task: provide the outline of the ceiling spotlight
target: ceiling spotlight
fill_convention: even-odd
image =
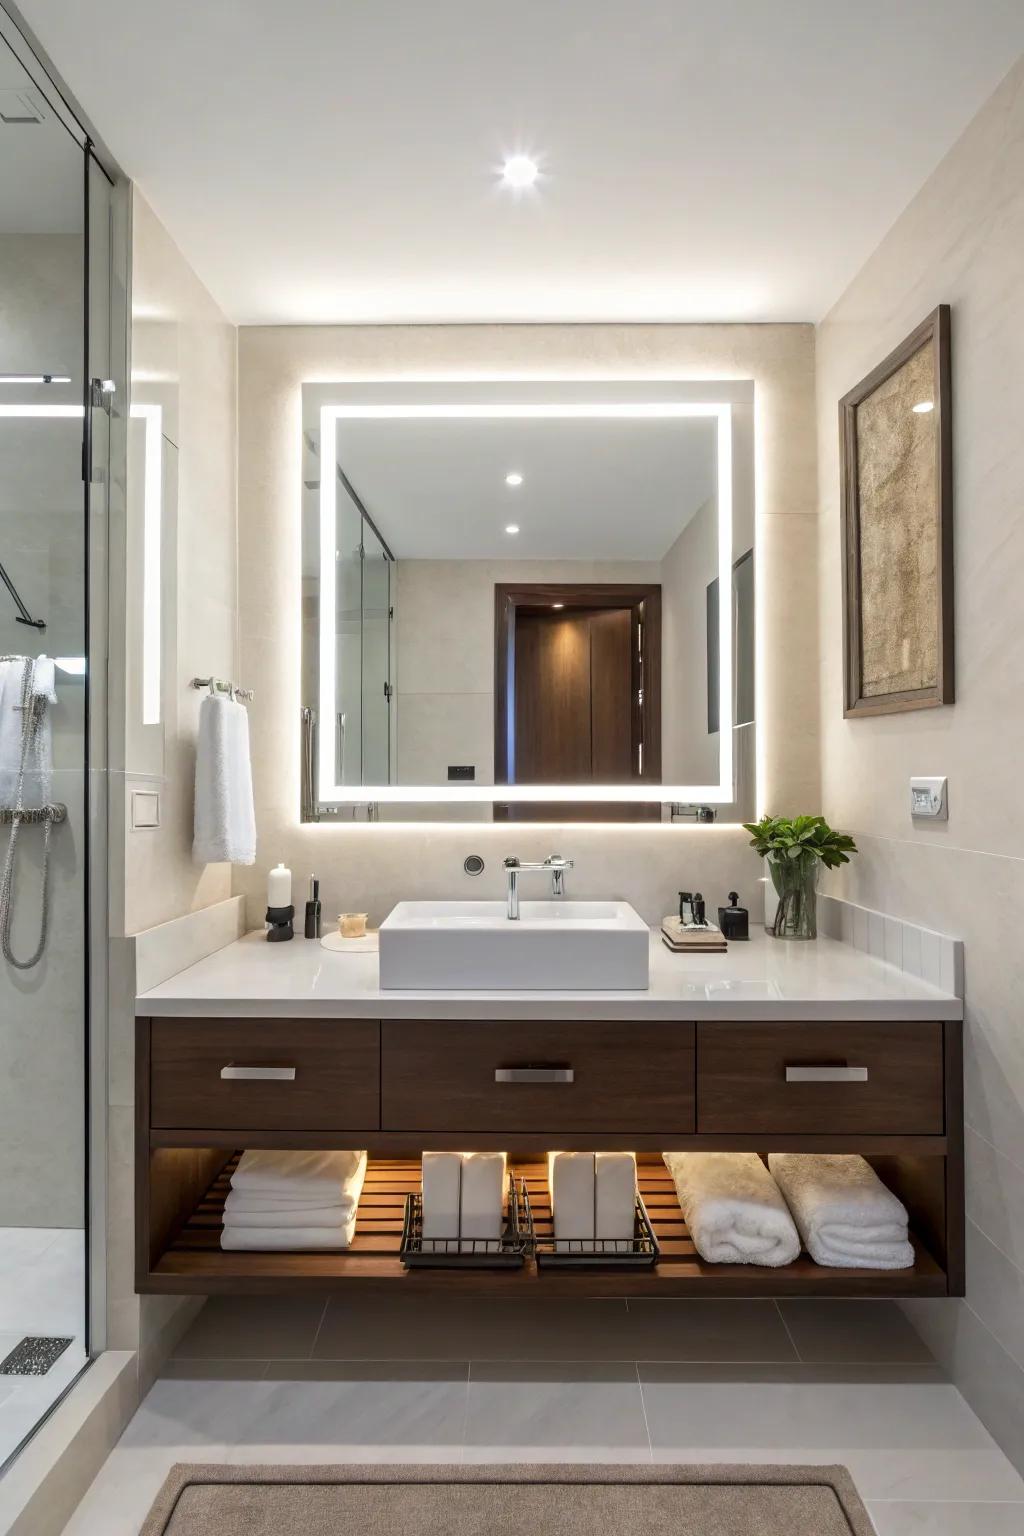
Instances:
[[[927,414],[934,410],[934,402],[930,400],[925,400],[914,405],[912,409],[915,414]]]
[[[510,487],[519,487],[523,482],[523,475],[518,472],[511,472],[505,476],[505,484]]]
[[[552,608],[556,610],[564,609],[565,605],[563,602],[556,602],[552,604]]]
[[[520,530],[519,525],[515,524],[510,524],[505,526],[505,533],[509,535],[517,535]]]
[[[502,168],[502,179],[508,186],[518,190],[526,189],[534,184],[538,176],[538,165],[526,155],[518,154],[506,158]]]

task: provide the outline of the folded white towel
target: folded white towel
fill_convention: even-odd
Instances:
[[[634,1154],[627,1152],[600,1152],[595,1155],[596,1212],[595,1235],[599,1241],[613,1240],[619,1242],[631,1241],[635,1235],[636,1163]]]
[[[354,1200],[335,1205],[294,1208],[280,1207],[258,1210],[234,1205],[229,1195],[224,1207],[224,1225],[233,1229],[250,1228],[274,1228],[341,1227],[346,1225],[356,1213],[358,1201]]]
[[[473,1152],[462,1154],[462,1167],[460,1209],[460,1232],[463,1239],[477,1239],[496,1240],[502,1235],[506,1166],[506,1154],[502,1152]]]
[[[673,1177],[679,1202],[694,1244],[701,1257],[711,1263],[748,1263],[775,1268],[793,1262],[800,1254],[800,1242],[795,1224],[776,1184],[757,1153],[695,1152],[664,1153],[664,1160]]]
[[[196,755],[193,858],[196,863],[227,862],[249,866],[255,862],[256,834],[250,757],[248,717],[246,708],[231,698],[208,695],[201,704]]]
[[[247,1196],[286,1199],[300,1197],[326,1206],[357,1197],[365,1175],[367,1155],[365,1151],[282,1151],[267,1149],[252,1149],[244,1152],[231,1179],[232,1191],[244,1192]]]
[[[462,1154],[457,1152],[439,1151],[425,1151],[422,1155],[421,1171],[422,1191],[422,1234],[424,1239],[435,1240],[451,1239],[458,1234],[459,1227],[462,1166]]]
[[[328,1226],[257,1228],[224,1227],[221,1237],[221,1248],[225,1251],[274,1251],[337,1250],[349,1247],[355,1232],[356,1220],[354,1214],[347,1223],[341,1226]]]
[[[554,1235],[557,1242],[594,1242],[596,1227],[595,1155],[591,1153],[558,1151],[548,1153],[548,1183]]]
[[[308,1197],[295,1198],[280,1194],[262,1194],[241,1189],[230,1191],[225,1202],[225,1210],[263,1214],[278,1212],[297,1214],[327,1207],[342,1210],[353,1201],[346,1195],[337,1193],[327,1196],[315,1193]]]
[[[795,1218],[804,1245],[816,1263],[831,1267],[902,1269],[914,1266],[914,1250],[908,1238],[908,1212],[896,1196],[887,1189],[864,1158],[858,1155],[771,1153],[768,1164]]]

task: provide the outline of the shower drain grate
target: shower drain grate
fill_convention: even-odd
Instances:
[[[0,1363],[0,1375],[39,1376],[46,1374],[60,1356],[73,1341],[73,1337],[27,1336]]]

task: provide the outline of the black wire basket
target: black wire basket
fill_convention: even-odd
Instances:
[[[635,1217],[634,1236],[629,1239],[576,1239],[536,1238],[535,1255],[538,1268],[621,1268],[632,1269],[653,1267],[659,1259],[660,1247],[642,1199],[638,1192],[635,1201]]]
[[[419,1192],[410,1193],[406,1199],[403,1232],[399,1255],[404,1267],[463,1268],[520,1268],[534,1249],[535,1233],[526,1180],[517,1181],[510,1173],[508,1180],[502,1233],[498,1239],[469,1238],[461,1236],[423,1238],[422,1197]]]

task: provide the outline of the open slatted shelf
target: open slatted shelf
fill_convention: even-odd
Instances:
[[[358,1210],[356,1232],[351,1248],[338,1253],[224,1252],[220,1247],[224,1202],[238,1153],[227,1162],[150,1272],[150,1289],[178,1292],[321,1290],[362,1284],[375,1287],[399,1282],[402,1288],[608,1296],[655,1295],[945,1295],[947,1282],[943,1270],[915,1240],[915,1267],[904,1271],[822,1269],[805,1256],[781,1269],[707,1264],[696,1254],[677,1200],[673,1180],[660,1159],[638,1162],[640,1190],[661,1247],[661,1259],[655,1268],[630,1272],[594,1269],[578,1272],[539,1270],[531,1260],[518,1271],[404,1269],[399,1258],[406,1194],[420,1188],[419,1160],[371,1158]],[[538,1236],[551,1233],[545,1164],[535,1158],[511,1159],[516,1175],[527,1180]]]

